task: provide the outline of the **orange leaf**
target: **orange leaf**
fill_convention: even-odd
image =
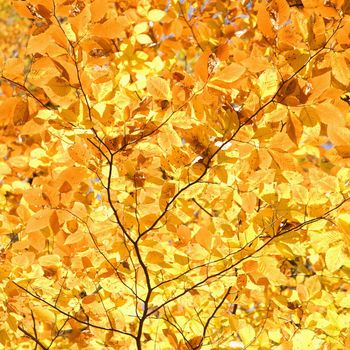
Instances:
[[[150,263],[156,264],[160,264],[164,263],[164,255],[156,251],[152,251],[147,254],[146,260]]]
[[[212,235],[210,231],[209,231],[207,227],[202,227],[195,235],[194,237],[196,242],[200,244],[201,246],[209,251],[211,247],[212,237]]]
[[[228,83],[232,83],[232,82],[236,81],[242,76],[246,69],[244,69],[246,68],[236,63],[232,63],[226,67],[222,70],[216,74],[214,75],[213,80],[217,80]]]
[[[81,242],[85,237],[85,233],[81,231],[79,231],[74,233],[73,233],[69,235],[66,239],[64,243],[66,245],[75,244]]]
[[[204,82],[206,82],[208,79],[208,64],[209,56],[211,55],[211,51],[208,49],[206,49],[204,53],[201,56],[196,62],[194,66],[194,71],[196,76],[202,80]]]
[[[83,165],[87,163],[91,155],[87,146],[86,143],[80,142],[76,142],[75,144],[68,149],[68,151],[72,159],[77,162]]]
[[[29,220],[26,226],[26,232],[28,233],[41,230],[49,226],[50,224],[49,220],[53,211],[52,209],[42,209],[33,215]]]
[[[169,100],[171,97],[171,93],[170,89],[169,84],[165,79],[158,77],[152,77],[147,80],[147,90],[153,98],[161,100]]]
[[[266,37],[270,38],[274,37],[275,34],[272,25],[271,21],[270,16],[267,10],[268,6],[268,4],[266,0],[265,0],[260,3],[258,8],[257,23],[258,28],[262,33]]]

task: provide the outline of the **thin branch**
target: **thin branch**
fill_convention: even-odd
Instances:
[[[223,150],[226,145],[230,142],[234,140],[239,131],[253,119],[263,110],[272,103],[273,103],[281,90],[285,85],[289,81],[299,74],[300,71],[305,68],[308,63],[321,52],[323,51],[340,26],[341,22],[340,20],[337,28],[326,42],[324,46],[311,55],[307,61],[287,79],[280,84],[280,86],[272,97],[266,103],[261,106],[248,118],[242,123],[238,127],[234,132],[231,137],[221,144],[208,158],[205,163],[203,163],[205,167],[202,173],[194,180],[183,187],[174,195],[170,201],[168,201],[163,211],[146,230],[138,237],[137,242],[149,232],[154,229],[157,224],[166,214],[172,205],[181,194],[202,180],[202,179],[207,173],[210,168],[210,164],[216,155]]]
[[[288,233],[299,230],[303,227],[324,219],[331,213],[339,208],[346,202],[350,200],[350,198],[343,199],[343,201],[333,208],[329,210],[322,215],[318,217],[314,218],[283,231],[273,236],[268,238],[261,246],[257,248],[252,252],[241,258],[227,267],[220,271],[209,275],[200,281],[188,288],[185,288],[182,292],[171,298],[166,301],[157,307],[153,308],[148,315],[151,315],[156,312],[162,308],[166,305],[176,300],[197,288],[205,284],[208,280],[217,278],[223,275],[227,272],[231,270],[256,254],[262,250],[272,242],[277,239]]]
[[[62,325],[58,330],[56,333],[56,334],[51,341],[49,347],[48,345],[47,350],[49,350],[54,343],[56,339],[60,336],[63,329],[69,320],[70,319],[68,316],[67,318]]]
[[[208,215],[211,217],[215,216],[209,212],[202,206],[197,202],[195,198],[193,198],[192,201],[202,210]]]
[[[6,81],[11,84],[15,85],[15,86],[23,91],[28,95],[31,97],[39,104],[44,108],[50,110],[50,108],[48,107],[38,98],[25,86],[10,79],[2,75],[1,74],[0,78]]]
[[[227,291],[222,298],[220,302],[215,308],[211,315],[210,316],[207,320],[204,326],[203,332],[202,339],[200,343],[197,347],[194,348],[194,350],[200,349],[202,347],[204,339],[206,338],[206,334],[208,330],[210,323],[215,316],[216,314],[224,303],[226,299],[230,293],[232,289],[232,287],[229,287]]]
[[[31,315],[33,323],[33,327],[34,333],[35,338],[38,339],[38,337],[36,327],[36,322],[33,311],[31,309]],[[35,349],[36,350],[37,348],[38,342],[37,344],[36,342]]]
[[[34,336],[25,330],[23,327],[19,326],[18,325],[18,329],[28,337],[34,341],[36,345],[37,348],[38,344],[42,349],[46,350],[50,349],[43,344]]]
[[[70,318],[71,318],[80,323],[90,327],[106,331],[110,331],[118,333],[129,336],[135,339],[135,335],[131,333],[119,330],[114,328],[110,328],[97,325],[91,323],[81,319],[65,311],[36,295],[27,289],[12,281],[12,283],[25,292],[37,300],[49,306],[60,313]]]
[[[182,16],[184,19],[186,24],[189,28],[191,32],[193,37],[201,51],[204,51],[204,49],[201,45],[193,29],[193,27],[189,22],[186,16],[182,7],[182,5],[179,1],[179,5]]]

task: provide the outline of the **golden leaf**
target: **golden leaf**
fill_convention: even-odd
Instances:
[[[152,77],[147,80],[147,90],[152,97],[158,100],[169,100],[171,97],[171,93],[170,89],[169,84],[165,79],[158,77]]]

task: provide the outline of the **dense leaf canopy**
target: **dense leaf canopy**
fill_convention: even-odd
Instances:
[[[260,1],[180,0],[31,0],[7,2],[0,1],[1,88],[0,99],[0,349],[135,349],[139,350],[196,349],[350,349],[350,181],[350,4],[348,0],[264,0]]]

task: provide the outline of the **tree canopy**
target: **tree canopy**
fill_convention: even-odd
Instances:
[[[30,0],[0,1],[1,18],[0,163],[0,349],[135,349],[139,350],[252,349],[301,350],[350,348],[350,204],[349,200],[350,180],[350,2],[346,0],[264,0],[260,1],[186,0]]]

